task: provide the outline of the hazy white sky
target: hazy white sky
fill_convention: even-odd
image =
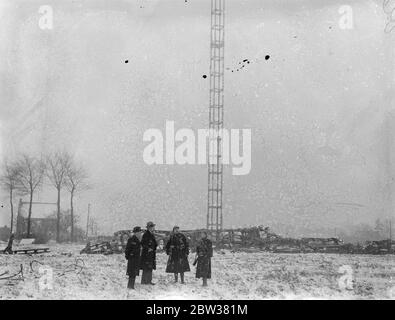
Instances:
[[[46,1],[54,10],[53,30],[40,30],[38,23],[42,1],[2,0],[0,7],[0,137],[2,157],[11,157],[20,152],[44,152],[59,148],[68,148],[88,169],[94,188],[77,199],[77,208],[84,221],[88,201],[104,232],[111,232],[154,220],[160,230],[177,224],[189,228],[205,226],[207,192],[207,168],[203,166],[147,166],[143,161],[143,132],[151,127],[164,130],[165,120],[175,121],[176,128],[207,128],[209,80],[201,77],[209,71],[210,0],[176,0]],[[347,1],[353,10],[354,25],[352,30],[341,30],[339,9],[345,1],[290,0],[252,1],[227,0],[226,12],[225,127],[230,128],[252,128],[252,170],[248,176],[233,176],[228,168],[224,176],[225,226],[272,225],[293,234],[305,228],[332,227],[370,221],[390,215],[393,167],[390,160],[393,156],[393,130],[393,34],[384,33],[386,18],[381,1]],[[8,222],[7,194],[1,193],[4,206],[0,212],[0,225]],[[41,200],[54,200],[55,193],[48,187],[38,195]],[[234,71],[243,59],[249,59],[250,63],[240,71]],[[69,206],[66,197],[62,207]]]

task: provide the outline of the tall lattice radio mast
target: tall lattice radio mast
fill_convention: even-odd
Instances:
[[[223,148],[221,134],[222,134],[224,113],[224,20],[225,0],[211,0],[211,24],[210,67],[210,94],[209,117],[209,127],[210,131],[209,138],[208,175],[208,198],[207,221],[207,230],[216,231],[217,241],[219,233],[223,227],[223,171],[222,152]]]

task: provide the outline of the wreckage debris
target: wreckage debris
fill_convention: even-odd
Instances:
[[[122,251],[118,252],[118,248],[111,246],[110,242],[106,241],[104,242],[92,244],[88,242],[85,248],[80,251],[80,254],[104,254],[106,255],[116,253],[122,253],[120,252]]]
[[[45,253],[49,252],[49,248],[24,248],[13,250],[12,248],[14,239],[14,235],[12,234],[11,234],[7,247],[2,251],[0,253],[7,254],[29,254],[27,255]],[[36,240],[34,239],[21,239],[19,243],[19,245],[31,245]]]
[[[386,254],[395,253],[395,241],[392,241],[389,239],[385,240],[377,241],[372,241],[368,242],[364,248],[364,252],[368,254]]]
[[[348,243],[345,244],[341,239],[333,237],[331,238],[303,238],[299,239],[289,238],[285,238],[270,231],[269,227],[258,226],[249,228],[226,229],[220,232],[216,240],[216,232],[209,233],[209,237],[215,244],[215,249],[229,249],[233,251],[254,249],[252,250],[261,250],[276,253],[334,253],[357,254],[395,254],[395,243],[393,240],[391,245],[390,240],[376,241],[369,242],[365,247]],[[123,253],[125,249],[128,239],[132,234],[131,230],[122,230],[114,233],[113,237],[94,244],[88,243],[81,253],[92,254],[106,254]],[[192,250],[196,246],[201,230],[182,230],[183,234],[187,237]],[[164,245],[170,236],[171,231],[155,231],[154,234],[156,239],[159,244],[158,251],[162,250]]]
[[[50,249],[48,248],[26,248],[26,249],[8,250],[1,251],[0,254],[25,254],[29,255],[36,254],[48,253]]]
[[[0,280],[5,280],[9,281],[9,284],[12,284],[12,281],[24,281],[23,266],[24,265],[20,264],[20,268],[19,272],[16,273],[8,276],[4,276],[9,274],[9,271],[3,272],[5,273],[0,274]]]
[[[16,254],[36,254],[47,253],[49,252],[49,248],[31,248],[29,249],[23,249],[13,250],[13,253]]]
[[[76,258],[74,263],[66,266],[64,269],[56,270],[57,269],[50,267],[57,273],[56,275],[57,277],[61,277],[65,275],[66,275],[66,273],[74,272],[78,275],[86,268],[85,263],[83,259],[81,258]],[[43,266],[45,265],[41,262],[37,260],[32,260],[30,263],[30,271],[34,273],[37,273],[36,264]],[[44,266],[48,267],[47,265]]]

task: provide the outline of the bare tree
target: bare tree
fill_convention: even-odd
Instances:
[[[44,165],[42,161],[33,157],[26,155],[22,155],[20,159],[16,163],[17,176],[17,180],[16,189],[23,195],[29,195],[29,209],[28,214],[27,233],[27,237],[30,237],[31,221],[32,209],[33,197],[35,190],[42,185],[44,173]]]
[[[11,210],[10,220],[11,220],[10,224],[11,234],[13,233],[14,213],[13,202],[13,196],[14,192],[17,187],[18,179],[18,168],[15,162],[10,164],[7,160],[5,160],[3,166],[0,178],[0,182],[1,186],[5,191],[9,193],[10,210]]]
[[[74,239],[74,197],[76,193],[85,190],[89,188],[86,182],[87,176],[85,169],[81,166],[77,165],[73,162],[68,169],[66,174],[67,176],[65,183],[67,188],[70,193],[70,204],[71,226],[71,240],[73,243]]]
[[[59,242],[60,240],[60,215],[61,211],[60,207],[61,191],[62,187],[65,185],[66,175],[69,169],[71,161],[71,156],[66,152],[56,152],[46,158],[46,174],[51,184],[56,188],[57,192],[57,228],[56,241]]]

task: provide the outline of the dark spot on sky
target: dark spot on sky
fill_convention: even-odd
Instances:
[[[203,78],[206,79],[207,77],[207,75],[203,75]]]
[[[270,59],[270,55],[266,55],[265,58],[265,60],[269,60]]]
[[[129,61],[130,60],[125,60],[126,65]]]

